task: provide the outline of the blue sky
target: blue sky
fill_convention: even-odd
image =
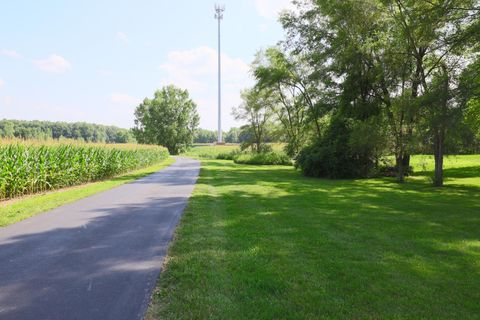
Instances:
[[[152,96],[156,89],[171,83],[189,90],[193,99],[197,102],[202,128],[215,129],[217,120],[216,83],[216,67],[217,27],[213,9],[215,1],[203,0],[85,0],[81,1],[65,0],[29,0],[2,1],[0,5],[0,118],[15,119],[65,121],[82,121],[115,125],[128,128],[133,126],[133,110],[143,98]],[[248,68],[257,50],[274,44],[283,38],[283,31],[277,21],[278,11],[290,7],[289,0],[226,0],[220,2],[226,5],[225,17],[222,23],[223,95],[223,128],[237,126],[231,114],[231,108],[240,104],[239,91],[252,84]]]

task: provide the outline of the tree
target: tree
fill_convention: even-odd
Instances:
[[[12,121],[4,120],[0,124],[0,126],[3,127],[2,130],[2,135],[5,137],[9,138],[13,138],[15,133],[14,124]]]
[[[459,105],[455,95],[458,76],[479,51],[480,29],[480,9],[478,0],[448,0],[426,1],[404,0],[324,0],[316,1],[311,0],[299,2],[299,14],[288,14],[281,17],[288,34],[287,44],[307,58],[313,69],[332,75],[323,79],[324,84],[332,88],[338,109],[343,113],[350,110],[355,118],[367,118],[379,111],[387,119],[392,137],[399,182],[403,181],[405,172],[409,165],[415,131],[418,123],[429,124],[424,130],[437,133],[433,140],[436,162],[436,172],[442,172],[442,162],[446,130],[452,124],[440,119],[448,119],[449,110]],[[437,90],[439,81],[446,87],[447,78],[450,95],[441,101],[429,98]],[[435,118],[435,121],[425,121],[424,116]],[[437,179],[436,185],[441,185],[441,179]]]
[[[15,137],[23,139],[75,139],[88,142],[103,143],[136,143],[135,139],[129,129],[125,129],[112,126],[107,126],[82,122],[72,123],[60,122],[40,121],[36,120],[32,121],[20,120],[0,120],[0,137]]]
[[[240,130],[241,129],[233,127],[226,133],[225,138],[225,142],[230,143],[235,143],[244,142],[239,140]]]
[[[318,115],[312,101],[313,100],[309,91],[307,83],[300,75],[300,60],[290,61],[286,54],[276,47],[272,47],[263,52],[259,52],[252,66],[253,72],[257,81],[257,88],[270,91],[271,96],[278,102],[270,105],[273,107],[272,112],[276,117],[282,126],[284,135],[287,141],[286,152],[289,156],[295,157],[303,145],[305,144],[309,126],[313,118],[318,136],[320,132]]]
[[[477,59],[470,67],[465,70],[461,76],[459,87],[459,93],[461,98],[461,102],[465,110],[464,118],[467,125],[474,135],[476,139],[480,141],[480,58]]]
[[[348,142],[349,148],[340,144],[329,144],[330,149],[323,148],[320,144],[325,144],[325,138],[320,136],[308,150],[313,154],[320,150],[331,154],[331,161],[341,161],[349,158],[351,154],[356,154],[369,163],[365,168],[369,168],[370,164],[374,164],[385,148],[381,125],[385,125],[384,116],[382,108],[384,103],[380,94],[379,86],[385,64],[388,51],[382,42],[386,40],[382,35],[386,21],[385,15],[376,5],[376,1],[305,1],[299,4],[298,14],[288,14],[282,17],[282,22],[288,33],[287,44],[295,54],[301,54],[302,60],[310,65],[308,80],[317,83],[317,90],[313,92],[317,115],[322,116],[326,115],[326,136],[334,128],[335,134],[341,134]],[[361,173],[350,170],[352,175]],[[375,141],[378,145],[372,146],[371,141]],[[302,157],[306,160],[306,152]],[[323,164],[314,161],[310,163]],[[389,78],[387,83],[393,82]],[[347,132],[341,133],[341,129]],[[400,140],[403,146],[404,141]],[[333,119],[336,123],[332,124]]]
[[[249,124],[245,127],[242,127],[242,131],[247,131],[250,135],[250,139],[249,143],[255,152],[262,152],[267,132],[268,122],[271,120],[274,101],[269,91],[262,89],[254,88],[245,90],[241,93],[241,97],[244,102],[237,108],[233,112],[236,119],[245,121]]]
[[[142,143],[163,145],[168,148],[170,154],[177,154],[185,150],[192,145],[195,132],[198,126],[199,118],[196,108],[196,105],[189,97],[188,91],[180,89],[170,85],[156,91],[152,100],[147,98],[135,109],[135,126],[133,129],[134,134],[138,142]]]
[[[199,130],[196,130],[194,140],[195,143],[212,143],[216,141],[217,141],[217,132],[212,130],[201,129],[197,129]]]
[[[430,125],[428,129],[432,132],[433,138],[435,165],[435,173],[434,186],[443,186],[443,159],[447,129],[453,125],[452,119],[456,118],[452,112],[457,111],[459,105],[455,99],[455,95],[451,95],[458,83],[457,78],[469,64],[468,62],[478,51],[480,8],[480,3],[476,0],[445,0],[433,1],[391,0],[386,2],[394,23],[393,28],[403,39],[405,48],[404,54],[413,59],[413,66],[411,74],[411,95],[413,99],[420,97],[420,113],[428,115]]]

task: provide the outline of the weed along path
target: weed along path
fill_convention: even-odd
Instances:
[[[156,282],[170,240],[195,184],[201,162],[187,158],[177,158],[176,163],[165,169],[141,179],[58,208],[4,228],[0,228],[0,319],[104,319],[142,319],[147,307],[151,292]]]

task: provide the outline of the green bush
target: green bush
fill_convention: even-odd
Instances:
[[[338,117],[333,119],[323,136],[314,144],[301,150],[296,160],[296,167],[301,169],[306,176],[331,178],[360,178],[367,177],[374,173],[375,165],[377,161],[375,146],[370,146],[366,144],[359,148],[351,142],[358,138],[353,135],[353,124],[347,119]],[[363,139],[369,139],[364,136]]]
[[[275,152],[268,152],[264,153],[244,153],[236,155],[233,159],[235,163],[241,164],[262,165],[292,165],[292,161],[290,157],[283,153]]]
[[[263,143],[259,145],[258,146],[250,141],[246,141],[241,143],[240,148],[242,151],[246,151],[247,149],[251,149],[252,152],[263,153],[268,153],[273,151],[273,147],[270,145],[266,143]]]
[[[220,153],[216,155],[215,159],[222,160],[233,160],[239,155],[243,153],[239,150],[237,149],[226,153]]]
[[[398,171],[393,160],[391,159],[382,159],[379,164],[375,171],[375,176],[386,177],[397,177],[398,173]],[[404,176],[409,176],[413,175],[414,171],[414,170],[413,166],[409,166],[408,168],[404,169],[405,170],[404,174],[406,175]],[[426,169],[423,170],[426,171]]]

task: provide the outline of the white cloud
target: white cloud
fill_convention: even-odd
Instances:
[[[197,104],[201,119],[200,127],[212,129],[216,128],[217,118],[217,50],[207,46],[202,46],[191,50],[179,51],[173,51],[168,54],[167,61],[159,67],[165,75],[159,85],[162,86],[169,84],[173,84],[181,88],[188,90],[192,98]],[[225,129],[236,125],[231,114],[232,107],[237,107],[240,103],[240,91],[253,83],[249,76],[249,66],[243,60],[232,57],[226,54],[222,54],[222,122]]]
[[[109,95],[109,100],[114,103],[118,104],[133,105],[138,105],[141,101],[141,99],[138,99],[127,94],[118,92],[114,92]]]
[[[2,55],[12,58],[18,59],[22,57],[18,52],[14,50],[2,49],[1,52]]]
[[[5,83],[0,77],[0,90],[5,84]]]
[[[116,33],[116,35],[117,39],[126,44],[130,43],[129,42],[129,39],[127,35],[124,33],[119,31],[119,32]]]
[[[291,0],[254,0],[254,6],[257,11],[259,15],[267,19],[276,19],[279,13],[283,10],[293,10],[295,7]]]
[[[39,68],[44,71],[52,73],[63,73],[71,69],[71,63],[67,60],[61,56],[56,54],[51,54],[48,58],[34,61],[34,62],[37,66]]]

